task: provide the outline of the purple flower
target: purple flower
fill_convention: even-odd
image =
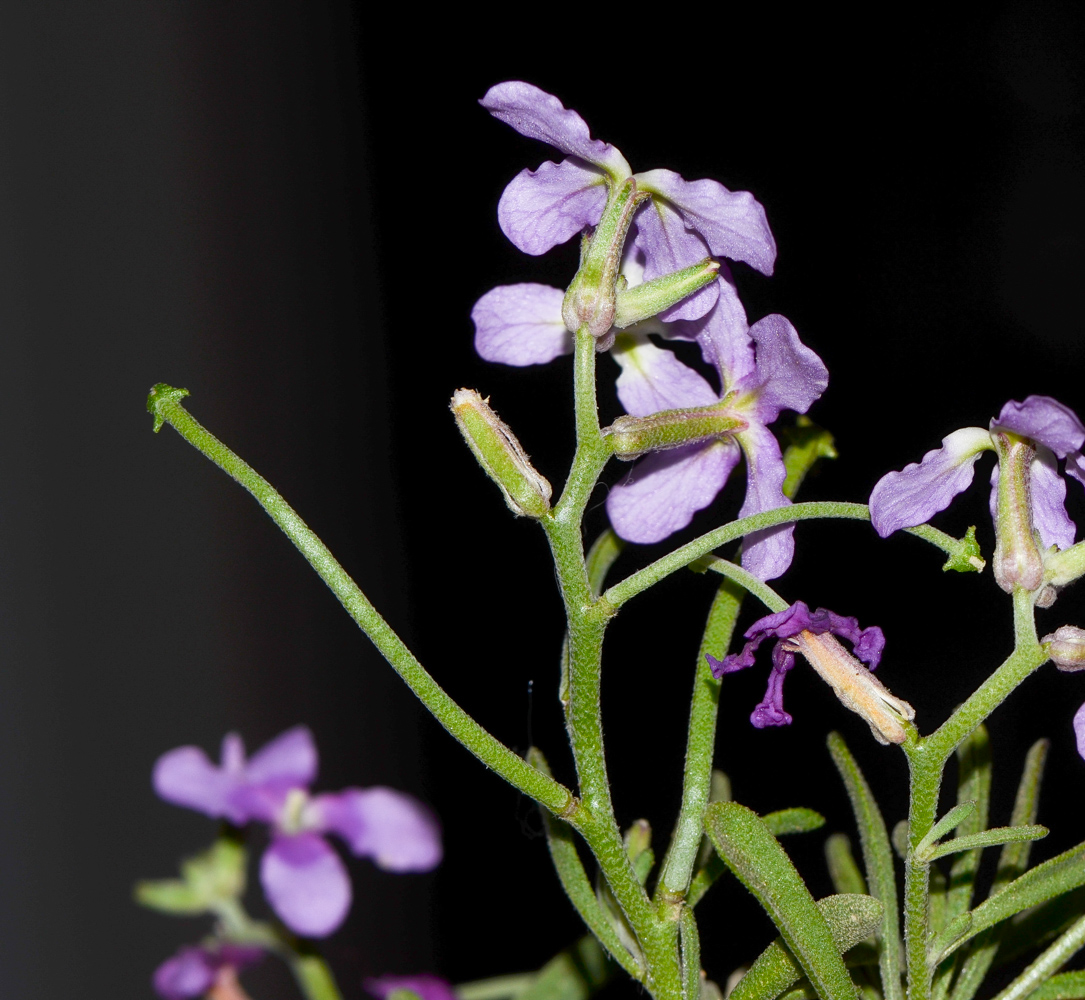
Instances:
[[[213,987],[224,969],[240,970],[261,960],[265,953],[259,948],[222,943],[213,945],[187,946],[182,948],[172,957],[159,966],[153,976],[153,984],[156,992],[166,1000],[183,1000],[204,995]]]
[[[418,974],[409,976],[388,975],[366,979],[363,984],[366,991],[379,1000],[384,1000],[397,990],[411,990],[424,1000],[455,1000],[455,993],[450,983],[443,978],[430,974]]]
[[[920,463],[909,464],[903,470],[886,474],[875,486],[869,501],[872,523],[882,538],[901,528],[922,525],[936,513],[948,507],[954,497],[971,485],[976,460],[983,451],[996,449],[994,435],[1006,431],[1032,441],[1036,451],[1030,466],[1031,517],[1045,547],[1068,548],[1074,544],[1075,527],[1065,511],[1066,484],[1058,472],[1056,458],[1066,458],[1065,473],[1085,483],[1085,462],[1080,451],[1085,440],[1085,427],[1073,411],[1049,396],[1030,395],[1023,402],[1009,401],[986,429],[969,426],[944,437],[941,448],[926,453]],[[999,468],[993,470],[991,501],[993,509],[997,492]]]
[[[670,337],[697,341],[705,361],[717,370],[722,389],[717,393],[704,378],[641,334],[620,334],[612,353],[622,369],[617,384],[619,398],[630,415],[645,416],[664,409],[695,407],[722,402],[729,413],[745,422],[745,428],[717,439],[653,454],[639,462],[611,491],[606,505],[611,522],[619,536],[637,543],[653,543],[688,525],[695,513],[712,503],[744,452],[747,464],[747,490],[740,517],[790,504],[781,491],[786,475],[779,445],[767,426],[786,408],[804,413],[827,387],[828,371],[815,353],[803,345],[790,322],[778,314],[765,317],[750,326],[729,275],[722,276],[719,301],[704,319],[667,324],[662,331]],[[745,540],[743,566],[761,579],[773,579],[787,570],[793,555],[793,525],[759,531]]]
[[[224,737],[220,765],[216,767],[199,747],[183,746],[168,752],[156,762],[153,779],[155,790],[164,800],[239,824],[255,819],[272,825],[272,840],[261,861],[260,876],[269,903],[284,923],[297,933],[318,938],[332,933],[345,917],[351,902],[351,882],[342,861],[322,834],[335,833],[345,841],[355,855],[371,857],[380,868],[397,872],[430,870],[440,862],[442,851],[439,827],[433,814],[413,797],[386,787],[349,788],[335,794],[310,795],[308,787],[316,777],[318,758],[311,731],[299,725],[281,734],[247,760],[241,738],[233,732]]]

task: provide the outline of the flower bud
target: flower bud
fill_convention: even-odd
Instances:
[[[562,306],[563,321],[571,332],[585,327],[596,339],[606,337],[613,325],[617,303],[617,280],[626,236],[636,209],[649,195],[645,192],[638,192],[635,180],[631,176],[611,192],[599,223],[591,237],[582,246],[580,268],[568,288]]]
[[[991,434],[1000,460],[995,521],[996,533],[996,547],[993,560],[993,569],[996,581],[1003,590],[1010,594],[1017,585],[1034,592],[1043,582],[1044,568],[1042,555],[1037,543],[1032,520],[1031,485],[1031,464],[1036,448],[1028,441],[1010,432],[998,431]]]
[[[666,450],[714,438],[746,429],[749,422],[730,411],[727,398],[717,403],[695,408],[665,410],[642,417],[623,415],[601,431],[618,459],[630,461],[648,452]]]
[[[485,471],[501,490],[508,505],[515,515],[541,518],[549,512],[552,489],[548,481],[533,468],[528,457],[512,431],[497,415],[476,391],[460,388],[452,397],[451,408],[463,437]]]
[[[1043,637],[1042,642],[1049,645],[1048,654],[1059,670],[1070,672],[1085,670],[1085,629],[1067,625],[1059,628],[1053,633]]]
[[[620,329],[656,316],[718,278],[720,264],[709,257],[696,264],[642,283],[631,288],[618,287],[613,325]]]

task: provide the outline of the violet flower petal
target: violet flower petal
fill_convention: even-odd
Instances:
[[[1082,704],[1074,715],[1073,722],[1073,726],[1075,733],[1077,749],[1080,756],[1085,757],[1085,704]]]
[[[792,504],[782,492],[786,471],[778,442],[770,430],[760,423],[751,422],[748,428],[735,435],[745,454],[747,463],[747,487],[745,499],[739,514],[740,518]],[[785,524],[748,534],[743,542],[742,567],[762,580],[770,580],[782,575],[790,566],[794,552],[794,524]]]
[[[762,207],[749,192],[732,192],[714,180],[706,179],[689,182],[673,171],[658,169],[635,175],[639,187],[667,200],[681,215],[686,227],[697,232],[705,240],[713,254],[746,262],[765,275],[772,275],[776,252],[776,245]]]
[[[718,279],[719,295],[715,306],[706,316],[696,321],[675,323],[668,327],[667,336],[698,341],[705,362],[715,367],[720,377],[723,395],[729,392],[755,372],[756,367],[754,349],[745,312],[729,274],[723,275]]]
[[[565,108],[558,98],[529,83],[518,81],[506,81],[491,87],[479,103],[495,117],[509,125],[522,135],[544,142],[571,156],[575,156],[601,167],[621,179],[630,175],[629,164],[613,145],[591,138],[587,124],[576,112]]]
[[[1051,397],[1039,395],[1030,395],[1021,403],[1011,400],[1004,405],[998,417],[991,421],[991,429],[1002,428],[1031,439],[1051,449],[1062,459],[1070,453],[1079,450],[1085,442],[1085,426],[1072,410]]]
[[[313,797],[310,807],[320,829],[337,833],[345,840],[356,855],[371,857],[382,870],[401,872],[433,870],[442,859],[441,831],[435,816],[428,808],[412,796],[390,788],[378,786],[366,789],[351,788],[336,794],[326,794]]]
[[[517,366],[546,363],[572,351],[572,337],[566,328],[561,313],[564,293],[559,289],[537,283],[523,283],[495,287],[483,295],[474,305],[471,315],[475,328],[475,349],[484,360]]]
[[[750,717],[751,724],[756,728],[761,729],[772,726],[791,725],[793,717],[783,709],[783,684],[787,673],[793,668],[795,661],[794,653],[778,642],[772,653],[773,666],[769,676],[765,695],[762,700],[754,709]]]
[[[405,976],[388,975],[366,979],[363,984],[366,991],[379,1000],[384,1000],[394,991],[404,989],[413,991],[423,1000],[456,1000],[456,995],[450,983],[441,977],[429,974],[418,974]]]
[[[710,256],[709,248],[702,238],[687,228],[683,219],[667,202],[653,199],[640,208],[635,218],[634,246],[644,255],[644,280],[651,280],[695,264]],[[704,316],[714,305],[719,293],[717,283],[713,282],[660,314],[660,319],[665,321],[694,320]]]
[[[318,767],[318,754],[311,731],[305,725],[298,725],[283,732],[252,755],[246,768],[246,781],[255,785],[265,784],[280,787],[306,787],[316,778]]]
[[[993,448],[989,432],[982,428],[969,427],[955,431],[943,439],[941,448],[927,452],[920,463],[909,464],[903,470],[886,473],[875,486],[869,500],[872,524],[883,539],[898,529],[923,524],[934,514],[946,508],[954,497],[970,486],[974,473],[974,464],[980,453]]]
[[[1031,478],[1031,494],[1033,522],[1046,549],[1055,544],[1060,549],[1067,549],[1074,544],[1076,527],[1065,510],[1066,482],[1059,474],[1055,458],[1050,449],[1040,446],[1030,466]]]
[[[618,335],[610,354],[622,369],[616,383],[618,396],[627,412],[635,416],[644,416],[668,409],[711,405],[719,400],[719,396],[702,376],[679,360],[673,352],[658,347],[642,334],[623,333]]]
[[[774,314],[765,317],[753,324],[748,333],[756,345],[756,367],[759,387],[756,409],[759,419],[766,424],[775,420],[785,408],[804,414],[827,388],[829,375],[828,370],[816,353],[802,343],[793,325],[783,316]]]
[[[696,512],[711,504],[737,463],[741,451],[729,440],[723,439],[707,444],[696,444],[650,455],[640,460],[625,478],[611,489],[606,505],[609,518],[616,533],[625,540],[641,544],[657,542],[688,525]]]
[[[600,220],[607,196],[604,178],[598,171],[569,159],[557,163],[546,161],[535,171],[523,170],[506,186],[498,205],[498,219],[501,229],[512,243],[523,252],[535,256],[543,254],[555,246],[566,242],[587,227],[596,225]]]
[[[319,834],[308,832],[297,835],[276,835],[261,859],[260,878],[268,901],[276,913],[291,930],[303,936],[322,937],[329,935],[341,924],[351,905],[352,893],[350,880],[342,861],[332,847]]]
[[[1085,485],[1085,456],[1081,451],[1077,451],[1067,456],[1065,467],[1066,474],[1072,477],[1084,485]]]
[[[182,948],[172,957],[161,964],[153,973],[153,986],[158,995],[166,1000],[186,1000],[204,995],[214,983],[216,969],[202,947],[191,946]]]
[[[240,781],[238,776],[214,765],[202,749],[194,746],[181,746],[164,754],[155,762],[152,781],[155,792],[165,801],[201,812],[212,817],[225,817],[237,825],[248,820],[247,814],[230,800]]]

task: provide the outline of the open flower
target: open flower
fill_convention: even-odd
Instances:
[[[156,992],[166,1000],[183,1000],[203,996],[219,985],[236,984],[236,972],[261,960],[265,954],[260,948],[222,943],[184,947],[158,967],[153,976],[153,984]]]
[[[747,461],[747,490],[740,517],[790,504],[782,491],[786,473],[779,445],[768,427],[785,408],[804,413],[827,387],[828,371],[815,353],[801,343],[793,326],[783,316],[769,315],[750,326],[732,283],[721,279],[719,300],[705,318],[666,325],[667,336],[697,341],[705,361],[716,369],[722,388],[718,394],[703,377],[640,333],[619,335],[612,354],[623,370],[617,381],[618,396],[630,415],[646,416],[662,410],[720,404],[720,412],[741,420],[743,428],[707,440],[652,454],[640,461],[609,495],[606,509],[616,532],[629,541],[651,544],[688,525],[695,512],[711,504],[744,453]],[[787,570],[793,555],[793,525],[784,525],[748,536],[743,551],[743,566],[761,579],[773,579]]]
[[[309,795],[308,787],[316,777],[318,758],[311,731],[300,725],[281,734],[246,760],[242,739],[234,732],[224,737],[220,765],[216,767],[199,747],[183,746],[166,753],[156,762],[153,779],[155,790],[164,800],[239,824],[257,819],[272,827],[271,843],[261,859],[260,876],[269,903],[286,925],[299,934],[316,937],[329,935],[340,925],[349,909],[352,895],[350,879],[340,857],[322,835],[335,832],[357,856],[371,857],[380,868],[398,872],[431,870],[440,862],[442,852],[439,825],[430,811],[410,795],[385,787],[349,788],[334,794]]]
[[[904,742],[905,734],[901,721],[914,719],[914,711],[908,703],[892,695],[873,675],[885,646],[884,634],[876,625],[861,630],[855,617],[845,617],[823,608],[811,612],[805,602],[799,601],[783,611],[760,618],[745,633],[747,642],[740,653],[728,655],[722,660],[705,655],[714,675],[718,677],[754,666],[756,650],[768,638],[777,638],[772,654],[772,667],[765,696],[751,714],[750,721],[756,729],[790,724],[793,718],[783,708],[783,684],[786,674],[793,668],[796,652],[802,653],[811,665],[832,688],[842,703],[867,721],[876,739],[883,744]],[[853,646],[853,654],[848,653],[835,636],[847,639]]]
[[[1067,548],[1074,544],[1075,527],[1065,511],[1066,484],[1058,472],[1056,458],[1067,458],[1065,472],[1085,484],[1085,470],[1080,451],[1085,439],[1085,427],[1072,410],[1050,397],[1031,394],[1024,402],[1008,401],[987,429],[972,427],[957,430],[943,439],[942,447],[924,454],[922,461],[883,476],[874,488],[869,501],[873,526],[883,538],[899,529],[925,523],[934,514],[948,507],[954,497],[971,485],[976,459],[985,451],[997,451],[996,434],[1005,430],[1031,442],[1036,448],[1031,463],[1031,505],[1033,522],[1045,547]],[[992,505],[996,494],[999,471],[996,465],[992,480]]]

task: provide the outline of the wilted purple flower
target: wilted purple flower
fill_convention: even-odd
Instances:
[[[926,453],[920,463],[912,463],[900,471],[888,473],[877,482],[869,500],[872,523],[882,538],[901,528],[918,526],[943,509],[972,482],[975,461],[983,451],[996,450],[995,434],[1003,430],[1027,439],[1036,446],[1030,468],[1032,521],[1045,547],[1068,548],[1074,544],[1075,527],[1065,511],[1066,484],[1058,472],[1056,458],[1066,458],[1065,473],[1085,483],[1085,463],[1080,452],[1085,439],[1085,427],[1072,410],[1050,397],[1031,394],[1024,402],[1008,401],[987,429],[969,426],[944,437],[941,448]],[[999,475],[997,464],[993,472],[991,502],[994,507]]]
[[[697,511],[711,504],[744,452],[747,463],[747,490],[740,517],[790,504],[781,491],[786,475],[779,444],[767,426],[786,408],[804,413],[827,387],[828,371],[815,353],[801,343],[793,326],[781,315],[769,315],[750,326],[728,274],[720,278],[720,299],[705,318],[666,325],[667,336],[698,341],[705,361],[716,368],[722,388],[718,394],[703,377],[679,361],[672,352],[657,347],[644,334],[622,334],[612,353],[622,370],[617,382],[618,396],[630,415],[645,416],[664,409],[696,407],[722,402],[724,410],[745,422],[745,428],[712,440],[653,454],[640,461],[609,495],[606,507],[615,531],[630,542],[647,543],[658,541],[687,525]],[[793,555],[793,525],[784,525],[749,535],[743,550],[742,565],[761,579],[773,579],[787,570]]]
[[[403,976],[388,975],[366,979],[363,984],[366,991],[380,1000],[384,1000],[397,990],[411,990],[424,1000],[455,1000],[455,993],[450,983],[443,978],[430,974],[418,974]]]
[[[828,682],[842,703],[865,718],[879,742],[903,742],[905,735],[900,720],[915,718],[911,706],[891,694],[873,675],[885,646],[884,634],[876,625],[861,630],[855,617],[844,617],[821,607],[812,613],[804,602],[800,601],[785,610],[759,619],[745,633],[747,642],[740,653],[726,656],[722,661],[708,654],[706,658],[716,678],[753,666],[757,649],[766,638],[777,638],[772,654],[773,665],[764,699],[754,709],[749,721],[757,728],[790,724],[793,718],[783,708],[783,684],[785,676],[794,667],[795,652],[801,652],[822,678]],[[853,644],[853,655],[848,653],[834,636],[843,637]]]
[[[158,967],[153,976],[153,984],[157,993],[166,1000],[186,1000],[206,994],[215,984],[224,969],[240,970],[261,960],[264,955],[263,950],[256,947],[235,945],[227,943],[217,943],[213,945],[185,946]]]
[[[285,924],[299,934],[321,938],[333,932],[347,915],[352,897],[350,880],[342,861],[322,834],[335,833],[345,841],[355,855],[370,857],[382,869],[399,872],[432,870],[440,861],[442,852],[439,827],[433,814],[413,797],[386,787],[349,788],[335,794],[310,795],[308,787],[316,777],[318,758],[311,732],[301,725],[282,733],[246,761],[242,739],[232,732],[223,741],[220,766],[215,766],[200,747],[183,746],[166,753],[155,764],[153,781],[156,792],[166,800],[237,824],[258,820],[272,825],[272,840],[261,861],[260,876],[268,901]]]

